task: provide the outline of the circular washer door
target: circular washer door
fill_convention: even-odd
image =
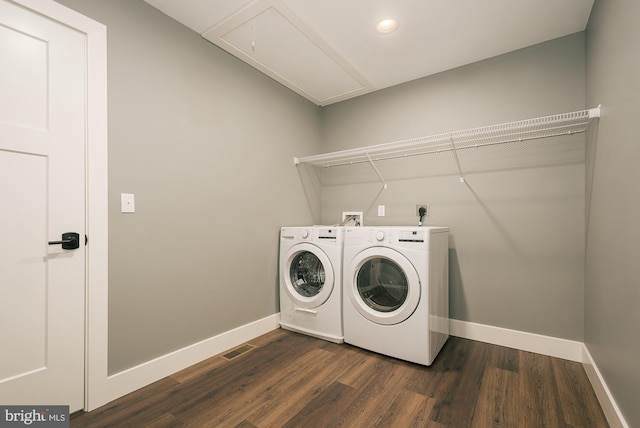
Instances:
[[[316,246],[306,243],[302,243],[292,247],[287,253],[281,276],[284,280],[286,292],[295,303],[304,308],[314,308],[323,304],[329,297],[334,287],[335,278],[333,268],[327,255]]]
[[[417,272],[409,260],[399,252],[386,247],[367,248],[357,255],[351,262],[345,276],[345,285],[353,305],[362,316],[375,323],[387,325],[397,324],[407,319],[416,309],[420,300],[421,288],[420,280]]]

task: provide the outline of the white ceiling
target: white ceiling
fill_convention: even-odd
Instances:
[[[197,32],[207,39],[315,103],[322,106],[478,61],[584,30],[586,26],[594,0],[191,0],[144,0],[151,5]],[[388,34],[378,34],[375,29],[378,20],[394,16],[399,22],[398,30]]]

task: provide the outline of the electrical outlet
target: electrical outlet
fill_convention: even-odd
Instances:
[[[425,208],[426,210],[425,216],[429,216],[430,214],[430,209],[429,204],[423,203],[425,204],[417,204],[416,207],[415,215],[419,217],[420,216],[419,212],[420,208]]]

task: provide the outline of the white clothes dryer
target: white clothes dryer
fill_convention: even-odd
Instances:
[[[342,311],[342,255],[344,227],[314,226],[312,227],[285,227],[281,228],[279,269],[280,285],[280,324],[282,328],[302,333],[337,343],[342,343],[344,339]]]
[[[449,336],[448,245],[448,227],[382,227],[350,227],[345,229],[343,291],[344,342],[399,359],[430,366]]]

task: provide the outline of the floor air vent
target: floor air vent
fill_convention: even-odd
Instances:
[[[227,359],[228,360],[232,360],[241,355],[255,348],[255,346],[250,345],[246,344],[248,345],[243,345],[225,354],[223,354],[223,358]]]

